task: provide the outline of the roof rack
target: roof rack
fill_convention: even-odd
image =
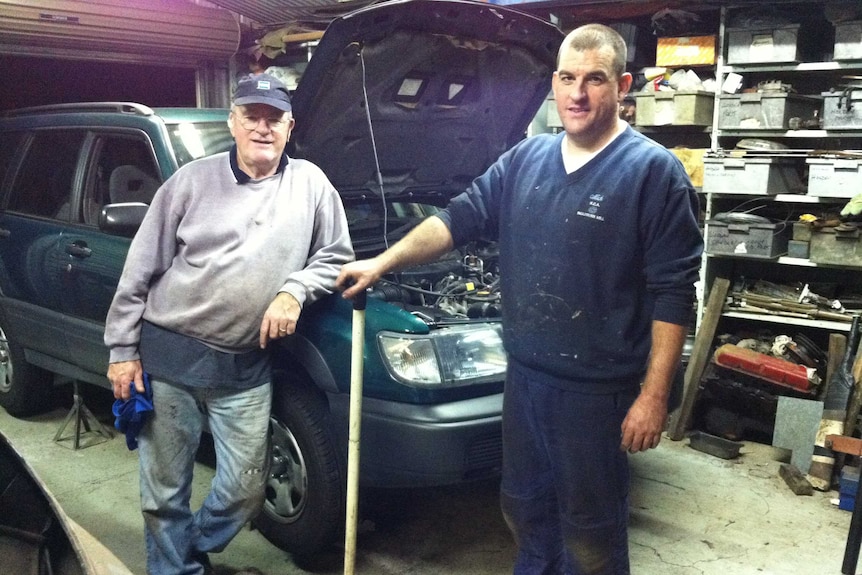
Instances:
[[[81,103],[67,103],[38,106],[9,110],[3,114],[8,117],[26,115],[37,113],[43,114],[45,113],[82,112],[106,112],[121,113],[145,116],[149,116],[154,115],[154,111],[149,107],[141,104],[129,102],[85,102]]]

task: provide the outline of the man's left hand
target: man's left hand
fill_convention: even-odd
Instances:
[[[265,349],[269,341],[285,337],[294,333],[301,311],[301,307],[299,303],[290,293],[280,292],[267,308],[260,327],[260,348]]]
[[[633,453],[644,451],[657,447],[660,441],[667,419],[667,402],[656,397],[646,395],[642,393],[634,402],[621,426],[621,449]]]

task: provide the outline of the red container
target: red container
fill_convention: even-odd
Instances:
[[[724,344],[716,349],[713,358],[716,365],[756,377],[777,385],[788,387],[802,392],[814,393],[812,378],[817,375],[808,376],[814,370],[805,366],[780,358],[764,354],[732,344]]]

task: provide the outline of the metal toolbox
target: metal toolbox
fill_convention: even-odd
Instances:
[[[746,158],[705,156],[704,160],[703,193],[762,195],[804,193],[805,189],[793,158],[778,158],[758,157]]]
[[[755,29],[745,28],[727,28],[726,33],[728,43],[727,64],[774,63],[788,63],[800,61],[804,56],[800,52],[799,33],[800,25],[794,24],[780,27]]]
[[[862,60],[862,21],[849,21],[847,22],[840,22],[835,24],[835,38],[833,56],[836,61],[847,60]]]
[[[819,264],[827,264],[845,267],[849,266],[862,267],[862,231],[858,226],[851,224],[842,224],[835,227],[826,227],[814,230],[810,241],[809,258],[812,262]]]
[[[643,126],[683,125],[702,126],[712,125],[714,104],[714,94],[702,91],[694,92],[659,91],[659,92],[635,93],[637,107],[636,120],[636,125]]]
[[[808,188],[807,195],[812,196],[827,197],[850,198],[862,192],[862,159],[826,158],[809,158],[805,161],[808,165]]]
[[[788,244],[791,228],[785,222],[773,223],[738,222],[713,219],[706,221],[706,253],[714,255],[729,255],[740,257],[763,259],[774,259],[787,253]]]
[[[720,95],[718,129],[771,129],[784,130],[788,129],[790,119],[795,117],[803,119],[812,118],[821,112],[822,100],[818,97],[775,92],[776,93],[745,93],[734,95]]]
[[[823,129],[851,129],[862,128],[862,89],[848,89],[839,91],[823,93]]]

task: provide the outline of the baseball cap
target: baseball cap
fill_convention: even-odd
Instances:
[[[265,104],[286,112],[291,110],[291,104],[287,88],[277,77],[265,74],[248,75],[240,79],[234,94],[234,105]]]

